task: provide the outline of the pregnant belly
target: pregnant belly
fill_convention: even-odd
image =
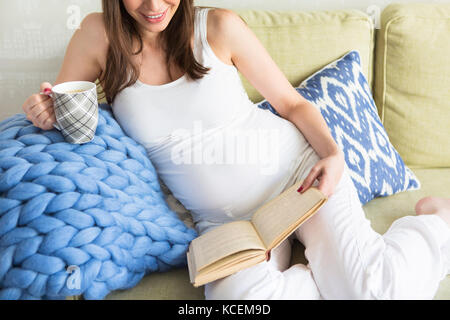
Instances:
[[[257,208],[280,193],[285,189],[287,183],[301,161],[304,153],[310,146],[296,127],[289,121],[269,114],[270,120],[266,120],[262,130],[261,123],[252,125],[253,121],[246,121],[245,130],[237,123],[233,127],[208,130],[199,134],[192,134],[187,136],[174,138],[164,144],[149,148],[149,155],[159,175],[175,196],[191,213],[195,222],[202,220],[221,223],[236,220],[249,219]]]

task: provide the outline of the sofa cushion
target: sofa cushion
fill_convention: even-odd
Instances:
[[[383,12],[381,18],[381,29],[377,37],[376,60],[376,74],[375,95],[376,103],[381,112],[381,118],[392,142],[408,166],[413,167],[450,167],[450,148],[448,148],[448,138],[450,134],[450,28],[450,4],[412,4],[404,5],[394,4],[387,7]]]
[[[361,55],[364,74],[371,84],[372,75],[373,27],[371,19],[364,13],[356,10],[304,12],[298,11],[236,10],[235,10],[253,31],[290,82],[295,86],[299,85],[303,80],[329,63],[341,57],[347,52],[353,50],[358,50]],[[257,90],[240,74],[241,79],[250,98],[254,103],[264,99]]]
[[[422,184],[421,190],[410,191],[401,193],[385,198],[379,198],[373,200],[363,207],[367,217],[371,222],[372,227],[378,232],[382,234],[386,232],[394,220],[406,215],[415,215],[415,204],[422,198],[428,196],[436,196],[450,198],[450,192],[448,186],[450,179],[450,168],[432,168],[428,169],[412,169]],[[435,299],[450,299],[450,274],[441,283],[440,287]]]
[[[444,169],[415,169],[414,172],[421,181],[423,186],[420,190],[404,192],[388,197],[374,199],[363,207],[367,217],[369,219],[374,230],[382,234],[386,232],[394,220],[406,215],[415,215],[415,205],[417,201],[423,197],[431,195],[446,197],[450,197],[447,184],[450,179],[450,168]],[[105,299],[173,299],[177,300],[188,299],[204,299],[203,291],[204,287],[195,288],[190,284],[187,267],[182,269],[176,269],[163,273],[154,273],[143,278],[139,284],[131,290],[111,292]],[[291,264],[300,263],[306,264],[307,261],[304,256],[304,248],[298,241],[294,241]],[[450,299],[450,276],[447,276],[441,283],[440,287],[434,299]]]

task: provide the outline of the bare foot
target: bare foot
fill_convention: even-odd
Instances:
[[[450,227],[450,198],[444,198],[428,196],[419,200],[416,204],[415,210],[418,215],[425,214],[435,214],[441,217],[448,225]]]

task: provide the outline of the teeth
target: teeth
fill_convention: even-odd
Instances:
[[[161,17],[163,14],[159,14],[161,15],[153,16],[146,16],[149,18],[153,19]]]

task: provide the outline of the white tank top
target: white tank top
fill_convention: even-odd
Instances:
[[[318,157],[296,126],[289,121],[273,114],[268,110],[260,108],[248,98],[235,66],[224,63],[215,55],[207,41],[207,16],[209,9],[195,7],[194,40],[194,55],[198,62],[212,69],[204,77],[196,81],[190,80],[185,75],[175,81],[161,85],[148,85],[139,81],[119,93],[112,104],[113,114],[125,133],[144,146],[159,176],[175,196],[192,215],[197,231],[201,234],[218,225],[236,220],[249,220],[256,209],[293,184],[301,164],[307,157]]]

